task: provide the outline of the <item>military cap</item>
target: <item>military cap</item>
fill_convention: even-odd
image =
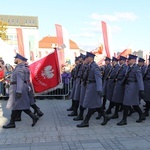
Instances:
[[[17,58],[23,61],[27,61],[28,59],[17,53],[15,57],[13,58]]]
[[[127,58],[123,56],[120,56],[119,60],[124,60],[125,62]]]
[[[118,63],[118,59],[114,57],[112,57],[112,61],[117,61]]]
[[[144,59],[140,57],[139,56],[138,62],[144,62],[146,60]]]
[[[105,61],[111,61],[111,60],[108,56],[107,58],[106,56]]]
[[[130,54],[129,55],[128,60],[135,59],[136,60],[138,56]]]
[[[88,52],[86,52],[86,57],[90,57],[94,58],[95,56],[95,54]]]
[[[78,61],[78,57],[75,57],[75,61]]]

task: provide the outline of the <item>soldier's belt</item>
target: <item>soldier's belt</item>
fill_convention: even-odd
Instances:
[[[137,80],[127,80],[127,83],[133,82],[137,82]]]
[[[16,84],[18,83],[15,81],[14,82],[10,82],[11,85]],[[27,81],[24,81],[24,83],[27,83]]]
[[[89,84],[92,83],[96,83],[96,80],[89,80],[85,83]]]
[[[149,79],[150,81],[150,78],[144,78],[144,80],[148,81]]]

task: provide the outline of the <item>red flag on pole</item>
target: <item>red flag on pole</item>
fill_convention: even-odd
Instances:
[[[56,49],[54,52],[37,61],[33,63],[29,66],[31,74],[31,79],[33,87],[35,93],[41,93],[51,91],[51,90],[56,88],[59,84],[61,80],[60,75],[58,60],[57,51]]]
[[[132,53],[132,50],[130,49],[126,49],[122,52],[121,52],[117,58],[119,58],[121,56],[127,57],[128,55]]]
[[[19,55],[20,54],[23,56],[25,56],[24,51],[24,45],[23,38],[22,29],[18,28],[16,28],[17,34],[18,48]]]
[[[55,24],[56,29],[57,39],[58,46],[60,46],[64,44],[63,39],[63,35],[62,26],[57,24]],[[64,59],[65,55],[64,57],[64,51],[65,50],[61,49],[58,51],[59,57],[59,59],[60,67],[65,64],[65,57]]]
[[[105,49],[107,57],[111,58],[109,57],[111,57],[110,54],[108,41],[107,28],[107,26],[105,22],[101,21],[102,29],[103,36]]]

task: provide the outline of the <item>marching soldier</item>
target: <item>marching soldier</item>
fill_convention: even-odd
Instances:
[[[22,110],[31,117],[33,121],[32,126],[34,126],[38,120],[38,116],[37,116],[30,111],[30,99],[28,93],[29,89],[26,80],[27,76],[26,69],[24,63],[25,60],[26,62],[26,58],[17,53],[14,60],[15,64],[17,64],[16,68],[13,71],[11,75],[10,81],[9,98],[7,103],[7,107],[8,109],[12,109],[11,117],[10,122],[6,125],[5,125],[2,127],[6,129],[9,128],[15,128],[15,122],[16,116],[18,112],[18,110]]]
[[[77,125],[77,127],[81,128],[84,127],[89,127],[89,121],[93,113],[97,112],[96,111],[101,114],[104,118],[103,123],[102,121],[101,125],[106,125],[109,120],[110,119],[106,116],[102,106],[102,80],[100,72],[100,70],[99,66],[95,63],[94,58],[95,55],[91,53],[87,52],[86,57],[87,55],[87,61],[89,64],[89,70],[87,80],[86,90],[84,99],[83,106],[84,108],[88,108],[88,112],[85,118],[82,123]]]
[[[126,60],[127,58],[123,56],[120,56],[119,61],[120,67],[116,73],[114,80],[114,82],[116,82],[113,93],[112,103],[113,101],[115,104],[115,113],[113,114],[114,115],[109,118],[114,119],[119,117],[118,113],[119,111],[119,107],[122,105],[124,96],[124,90],[125,90],[123,86],[122,85],[122,80],[123,80],[127,69]]]
[[[143,63],[145,63],[145,59],[139,57],[138,62],[138,64],[141,70],[142,74],[142,76],[144,76],[145,70],[147,66]]]
[[[82,72],[83,59],[84,55],[82,54],[78,57],[79,61],[79,64],[77,65],[77,69],[75,77],[76,78],[75,81],[75,88],[73,97],[74,103],[74,109],[72,113],[67,115],[70,116],[77,116],[78,114],[79,101],[80,97],[80,89],[81,87],[80,80]]]
[[[29,67],[27,63],[27,60],[25,61],[24,62],[26,70],[26,75],[27,73],[26,80],[27,84],[29,88],[29,92],[28,92],[30,100],[30,104],[31,106],[34,110],[34,114],[37,114],[39,116],[37,117],[42,117],[44,115],[41,111],[39,107],[37,106],[35,102],[34,95],[32,87],[30,80],[30,72]],[[16,118],[15,121],[21,121],[21,116],[22,110],[18,110],[18,113]]]
[[[144,95],[145,93],[144,98],[145,103],[146,101],[146,106],[144,114],[144,116],[149,116],[150,102],[150,89],[149,91],[150,87],[150,55],[148,61],[149,59],[149,65],[146,67],[145,72],[143,77],[144,83]]]
[[[75,121],[83,120],[83,116],[85,108],[83,106],[84,98],[86,90],[86,83],[89,69],[87,61],[87,57],[85,56],[84,58],[82,71],[81,80],[80,78],[81,82],[80,80],[81,84],[81,88],[80,97],[79,104],[80,108],[79,115],[76,117],[72,119]]]
[[[107,88],[106,99],[110,101],[109,106],[106,112],[106,114],[111,114],[111,110],[114,106],[114,103],[112,101],[113,94],[115,85],[114,79],[117,71],[118,71],[119,68],[118,59],[114,57],[112,59],[112,67],[107,76],[108,81],[107,84]]]
[[[127,123],[127,118],[130,105],[131,107],[132,105],[134,109],[139,115],[139,119],[135,122],[139,123],[146,119],[144,118],[141,110],[139,106],[140,102],[139,101],[139,94],[143,100],[144,96],[144,87],[142,75],[141,70],[137,64],[136,63],[137,56],[133,55],[130,54],[128,58],[128,68],[125,76],[123,80],[122,85],[126,86],[125,87],[125,90],[123,103],[124,107],[123,116],[122,120],[118,123],[116,124],[120,126],[122,125],[126,125]]]
[[[103,70],[103,72],[101,72],[102,77],[102,81],[103,95],[103,108],[105,109],[106,102],[106,98],[107,86],[108,78],[107,80],[107,75],[112,67],[110,63],[111,61],[112,60],[108,57],[106,57],[105,60],[105,64]],[[100,119],[101,118],[101,114],[98,114],[97,118],[96,116],[96,119]]]
[[[109,72],[112,67],[110,63],[111,61],[111,59],[107,57],[105,59],[105,63],[104,70],[102,76],[102,80],[103,84],[102,82],[103,86],[103,108],[105,109],[106,102],[106,98],[107,84],[108,81],[107,76]]]
[[[72,103],[71,107],[66,110],[69,111],[73,111],[74,109],[74,103],[75,103],[73,98],[75,89],[75,84],[76,86],[75,82],[76,84],[75,80],[76,82],[76,77],[75,77],[77,69],[77,67],[79,63],[79,59],[77,56],[75,59],[75,66],[72,70],[71,72],[72,84],[72,88],[71,93],[69,97],[70,98],[72,99]]]

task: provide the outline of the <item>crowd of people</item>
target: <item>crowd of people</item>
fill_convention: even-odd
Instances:
[[[112,59],[107,57],[105,59],[105,65],[100,67],[96,63],[94,60],[95,55],[91,53],[87,52],[86,56],[82,54],[78,57],[76,57],[75,62],[76,65],[72,71],[73,87],[70,96],[71,100],[72,98],[72,103],[71,107],[66,110],[69,111],[73,111],[67,116],[74,116],[73,120],[78,121],[82,120],[82,122],[76,126],[79,127],[89,127],[89,121],[92,115],[96,112],[98,112],[96,119],[100,119],[103,115],[103,121],[100,125],[106,125],[109,120],[119,118],[119,111],[123,111],[123,117],[120,122],[117,123],[119,126],[127,124],[127,117],[132,115],[133,112],[137,112],[139,114],[139,118],[135,122],[139,123],[146,119],[147,116],[149,116],[150,102],[150,91],[149,93],[150,85],[150,56],[149,59],[149,65],[145,65],[145,61],[143,58],[139,58],[135,55],[129,54],[128,58],[121,56],[119,58],[112,57]],[[145,107],[146,107],[144,113],[140,106],[141,100],[144,100],[146,104]],[[87,113],[84,118],[84,113],[85,109],[89,109]],[[110,102],[108,108],[106,108],[106,101]],[[116,108],[114,114],[112,114],[112,108]]]

